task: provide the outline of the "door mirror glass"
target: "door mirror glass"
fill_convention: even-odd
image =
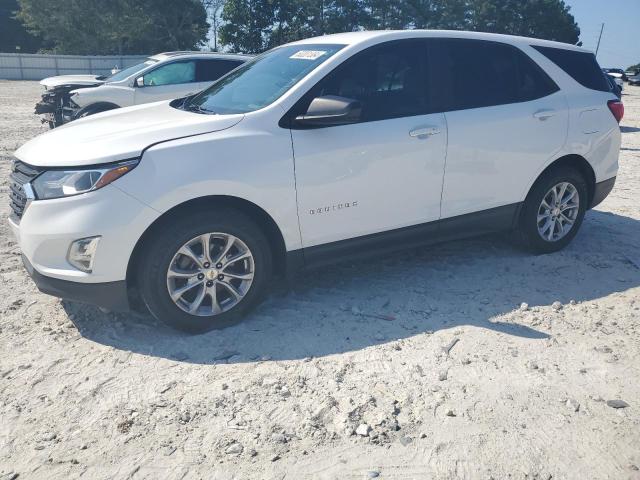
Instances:
[[[144,78],[143,76],[136,78],[136,86],[139,87],[144,87]]]
[[[331,95],[315,97],[311,102],[305,114],[296,117],[295,122],[299,125],[318,126],[327,126],[344,125],[358,122],[360,118],[362,107],[359,101],[349,98]]]

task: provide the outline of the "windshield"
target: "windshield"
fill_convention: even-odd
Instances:
[[[311,44],[301,44],[276,48],[243,65],[221,79],[186,103],[183,108],[201,113],[213,113],[226,114],[251,112],[269,105],[280,97],[310,72],[340,50],[345,45]]]
[[[114,74],[110,76],[106,79],[106,82],[115,82],[123,80],[136,73],[157,62],[150,59],[142,63],[129,67]]]

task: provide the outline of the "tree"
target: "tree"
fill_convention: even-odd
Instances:
[[[210,36],[213,42],[212,51],[218,51],[219,30],[221,26],[222,20],[221,16],[223,8],[227,0],[203,0],[203,4],[207,14],[210,26]]]
[[[471,0],[469,4],[469,29],[473,30],[541,38],[574,44],[579,42],[580,30],[568,6],[561,0]]]
[[[230,47],[234,50],[246,53],[256,53],[265,50],[269,44],[269,36],[267,32],[274,26],[274,2],[270,0],[229,0],[225,3],[222,13],[222,18],[226,23],[220,27],[220,40],[222,44]]]
[[[6,52],[36,53],[43,45],[42,39],[29,33],[24,26],[15,16],[19,9],[18,0],[0,0],[0,51]]]
[[[209,26],[206,20],[206,12],[201,2],[197,0],[110,0],[106,2],[102,0],[57,0],[53,3],[49,0],[18,0],[20,7],[18,18],[22,20],[31,32],[37,34],[50,43],[56,53],[79,54],[145,54],[169,50],[195,49],[204,43]]]
[[[331,33],[348,32],[362,30],[367,27],[376,29],[380,28],[372,21],[370,5],[370,0],[332,0],[327,2],[324,14],[326,29],[326,33]]]
[[[226,23],[221,30],[221,42],[237,50],[255,53],[292,40],[329,33],[370,29],[397,29],[420,28],[483,31],[544,38],[575,44],[578,40],[580,31],[564,0],[397,0],[392,2],[383,0],[227,0],[221,16]]]

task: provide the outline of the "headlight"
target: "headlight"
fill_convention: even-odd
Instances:
[[[54,170],[47,170],[34,179],[31,183],[37,199],[40,200],[57,198],[75,195],[99,189],[109,184],[135,168],[140,160],[131,160],[127,161],[82,169]]]

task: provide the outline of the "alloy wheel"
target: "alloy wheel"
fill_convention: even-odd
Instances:
[[[539,235],[546,241],[551,242],[555,242],[566,236],[572,229],[577,219],[579,212],[580,200],[577,188],[572,184],[568,182],[561,182],[552,187],[544,196],[538,209],[537,218],[537,226]]]
[[[225,233],[215,232],[200,235],[188,241],[176,252],[169,265],[167,272],[167,289],[172,300],[180,309],[189,314],[197,316],[214,316],[232,309],[246,296],[253,282],[255,265],[253,254],[244,242],[235,236]]]

